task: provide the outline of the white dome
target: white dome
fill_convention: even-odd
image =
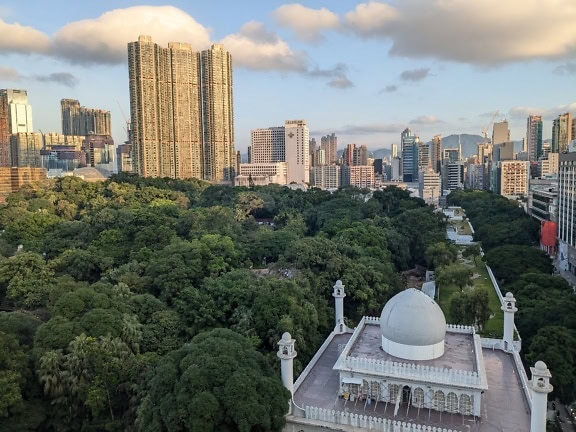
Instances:
[[[444,351],[444,342],[446,331],[446,322],[443,312],[435,301],[418,289],[410,288],[401,292],[388,301],[383,309],[380,320],[382,339],[382,348],[391,355],[407,359],[420,360],[436,358],[442,355]]]

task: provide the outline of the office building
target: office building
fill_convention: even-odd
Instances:
[[[457,161],[455,162],[449,162],[444,165],[443,180],[443,189],[445,190],[452,191],[464,188],[464,161]]]
[[[432,140],[430,152],[430,156],[432,168],[435,172],[439,173],[441,171],[442,159],[442,139],[441,135],[435,135]]]
[[[16,89],[0,89],[0,166],[10,166],[11,162],[11,158],[10,151],[11,147],[10,140],[10,135],[21,133],[33,133],[32,112],[32,107],[28,102],[27,91]]]
[[[334,133],[321,137],[320,149],[325,150],[326,163],[327,165],[338,163],[337,146],[337,137]]]
[[[391,162],[390,175],[389,180],[393,182],[399,182],[403,181],[402,172],[402,162],[401,158],[397,157],[394,157]]]
[[[398,144],[392,144],[391,147],[391,159],[398,157]]]
[[[309,177],[310,173],[309,158],[309,131],[305,120],[287,120],[284,125],[285,133],[285,160],[288,164],[288,176],[287,183],[308,184],[310,180]]]
[[[558,232],[559,250],[558,259],[560,270],[567,270],[576,275],[576,170],[576,152],[571,153],[563,153],[559,155],[558,196]]]
[[[432,153],[431,144],[420,142],[418,144],[418,167],[419,171],[426,171],[432,166],[431,151]]]
[[[220,45],[213,45],[211,49],[200,53],[193,50],[190,44],[173,42],[166,49],[154,43],[150,36],[140,36],[137,42],[128,43],[128,52],[130,87],[131,125],[134,171],[144,177],[198,178],[216,182],[230,182],[234,177],[236,153],[234,147],[232,92],[232,67],[230,54]]]
[[[499,144],[511,141],[510,140],[510,131],[508,125],[508,120],[502,120],[504,121],[494,123],[493,127],[492,144]]]
[[[86,166],[97,168],[106,171],[110,173],[114,171],[114,140],[110,135],[94,134],[88,134],[82,142],[82,150],[85,154]]]
[[[251,131],[250,163],[269,163],[285,161],[286,156],[285,141],[285,127],[281,126],[282,127],[273,127],[261,129],[256,129]]]
[[[528,193],[530,173],[530,165],[529,161],[505,160],[500,162],[501,173],[500,186],[500,194],[507,197],[518,197],[522,196],[526,197]]]
[[[528,214],[540,222],[548,221],[557,222],[558,216],[558,178],[542,180],[532,180],[529,188],[528,199]]]
[[[316,153],[318,149],[317,143],[315,138],[311,138],[309,144],[310,164],[311,168],[312,167],[316,166],[317,163],[316,158]]]
[[[565,113],[558,116],[553,122],[551,152],[558,153],[564,153],[568,151],[568,146],[572,138],[572,131],[573,127],[572,117],[570,113]]]
[[[542,155],[542,125],[543,127],[542,117],[538,115],[530,115],[527,120],[527,126],[526,145],[530,161],[534,162],[538,160]]]
[[[418,172],[419,162],[418,158],[419,154],[419,138],[415,135],[413,135],[411,129],[407,128],[401,133],[402,170],[403,182],[413,182],[418,181]]]

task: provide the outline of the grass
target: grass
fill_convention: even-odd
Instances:
[[[472,232],[469,225],[467,221],[451,221],[452,226],[453,225],[457,232],[457,234],[464,235],[472,235]]]
[[[483,261],[478,256],[475,261],[460,259],[460,262],[470,266],[474,274],[479,274],[480,276],[471,280],[473,289],[479,289],[484,288],[488,292],[489,298],[489,304],[492,316],[486,323],[483,329],[479,334],[484,337],[501,338],[503,333],[503,311],[500,309],[501,305],[499,298],[492,284]],[[450,314],[450,304],[452,297],[459,294],[459,288],[454,285],[443,287],[438,289],[438,302],[445,315],[447,323],[453,323]]]

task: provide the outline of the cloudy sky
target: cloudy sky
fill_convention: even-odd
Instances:
[[[36,130],[60,132],[59,99],[78,98],[83,106],[111,110],[115,141],[124,141],[124,118],[129,112],[127,57],[126,43],[145,33],[164,46],[169,41],[189,42],[199,51],[218,41],[233,54],[236,140],[236,147],[244,152],[249,144],[251,129],[282,125],[285,119],[307,119],[312,138],[335,132],[341,147],[348,143],[366,144],[374,150],[399,141],[400,131],[409,126],[426,141],[436,134],[481,133],[497,110],[496,120],[509,120],[513,139],[523,139],[528,113],[545,116],[544,137],[551,137],[551,118],[565,111],[576,111],[576,0],[400,0],[357,2],[348,0],[289,3],[273,0],[172,1],[170,5],[154,1],[4,0],[0,8],[0,87],[28,89]]]

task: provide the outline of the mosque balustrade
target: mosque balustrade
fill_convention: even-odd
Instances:
[[[354,371],[389,375],[394,377],[416,379],[447,384],[481,385],[481,379],[477,372],[435,367],[423,365],[380,360],[361,357],[356,357],[346,356],[340,368],[342,370],[350,369]]]
[[[341,425],[345,425],[368,430],[387,432],[457,432],[451,429],[430,426],[414,423],[376,417],[366,415],[326,409],[316,407],[306,406],[304,410],[304,418],[312,420]]]
[[[447,324],[446,329],[447,327],[447,332],[455,333],[468,334],[475,334],[475,330],[474,327],[470,326]]]

